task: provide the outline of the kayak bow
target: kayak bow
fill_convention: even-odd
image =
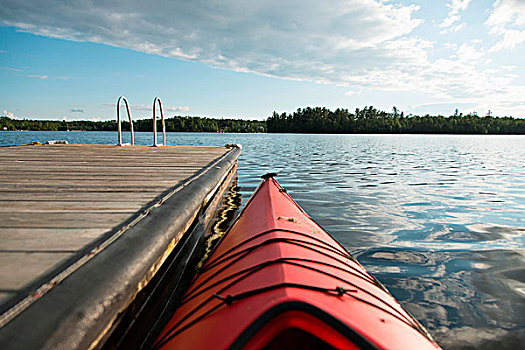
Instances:
[[[381,284],[372,276],[333,238],[325,231],[288,195],[272,175],[265,177],[233,224],[220,241],[183,298],[179,307],[161,333],[153,347],[157,349],[387,349],[440,349],[425,329],[403,309]]]

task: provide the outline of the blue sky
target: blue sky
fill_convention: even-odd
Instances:
[[[106,120],[115,118],[115,102],[120,95],[125,95],[131,104],[133,119],[149,117],[154,96],[162,97],[166,115],[193,115],[217,117],[264,119],[274,111],[290,112],[300,107],[312,106],[341,107],[352,110],[367,105],[390,111],[394,105],[407,113],[451,115],[457,107],[463,113],[475,112],[484,116],[489,109],[495,115],[525,117],[525,0],[376,1],[372,0],[283,0],[157,1],[50,1],[3,0],[0,11],[0,114],[17,118]]]

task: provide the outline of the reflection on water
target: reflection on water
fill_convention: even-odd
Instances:
[[[447,348],[460,348],[469,343],[473,346],[480,346],[489,340],[506,344],[505,338],[509,338],[507,348],[515,348],[511,339],[518,338],[524,339],[523,327],[525,323],[525,271],[523,251],[502,250],[482,251],[430,251],[383,248],[376,248],[362,251],[357,257],[364,265],[372,265],[371,272],[386,285],[399,300],[403,301],[411,313],[424,322],[443,346]],[[449,330],[454,330],[453,338]],[[475,337],[479,331],[479,338]]]
[[[524,136],[374,135],[172,134],[168,135],[168,144],[205,145],[223,145],[227,143],[242,143],[243,151],[238,166],[239,189],[244,204],[260,181],[259,176],[269,171],[278,172],[280,182],[306,211],[363,263],[422,324],[426,326],[443,347],[453,349],[486,348],[518,348],[525,343],[525,144]],[[78,143],[115,143],[116,133],[0,133],[0,144],[26,143],[33,140],[64,139]],[[150,134],[136,133],[136,142],[145,144],[150,143]]]
[[[197,266],[197,269],[200,269],[207,259],[222,236],[224,235],[236,216],[242,204],[236,177],[232,182],[229,189],[226,192],[214,217],[214,221],[210,225],[209,231],[205,232],[206,237],[204,254],[201,260]]]

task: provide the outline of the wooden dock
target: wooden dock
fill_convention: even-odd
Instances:
[[[14,348],[19,332],[31,332],[32,323],[40,322],[40,329],[35,335],[37,341],[23,343],[28,347],[79,347],[96,345],[115,321],[117,314],[132,302],[133,298],[150,280],[208,204],[214,197],[221,196],[235,172],[239,149],[222,147],[146,146],[121,147],[106,145],[37,145],[37,146],[0,147],[0,345]],[[73,332],[73,324],[84,322],[78,334],[63,336],[63,332]],[[83,290],[93,288],[95,292]]]

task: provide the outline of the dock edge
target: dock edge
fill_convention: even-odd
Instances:
[[[51,348],[55,349],[96,348],[106,332],[112,327],[117,316],[131,304],[135,297],[150,281],[166,259],[177,248],[177,244],[191,228],[203,208],[218,195],[218,190],[227,179],[231,179],[231,171],[235,171],[240,148],[230,146],[230,151],[184,182],[173,187],[164,193],[157,202],[141,212],[126,229],[111,236],[103,243],[104,247],[51,288],[42,296],[8,320],[0,330],[0,347],[5,349],[18,348]]]

